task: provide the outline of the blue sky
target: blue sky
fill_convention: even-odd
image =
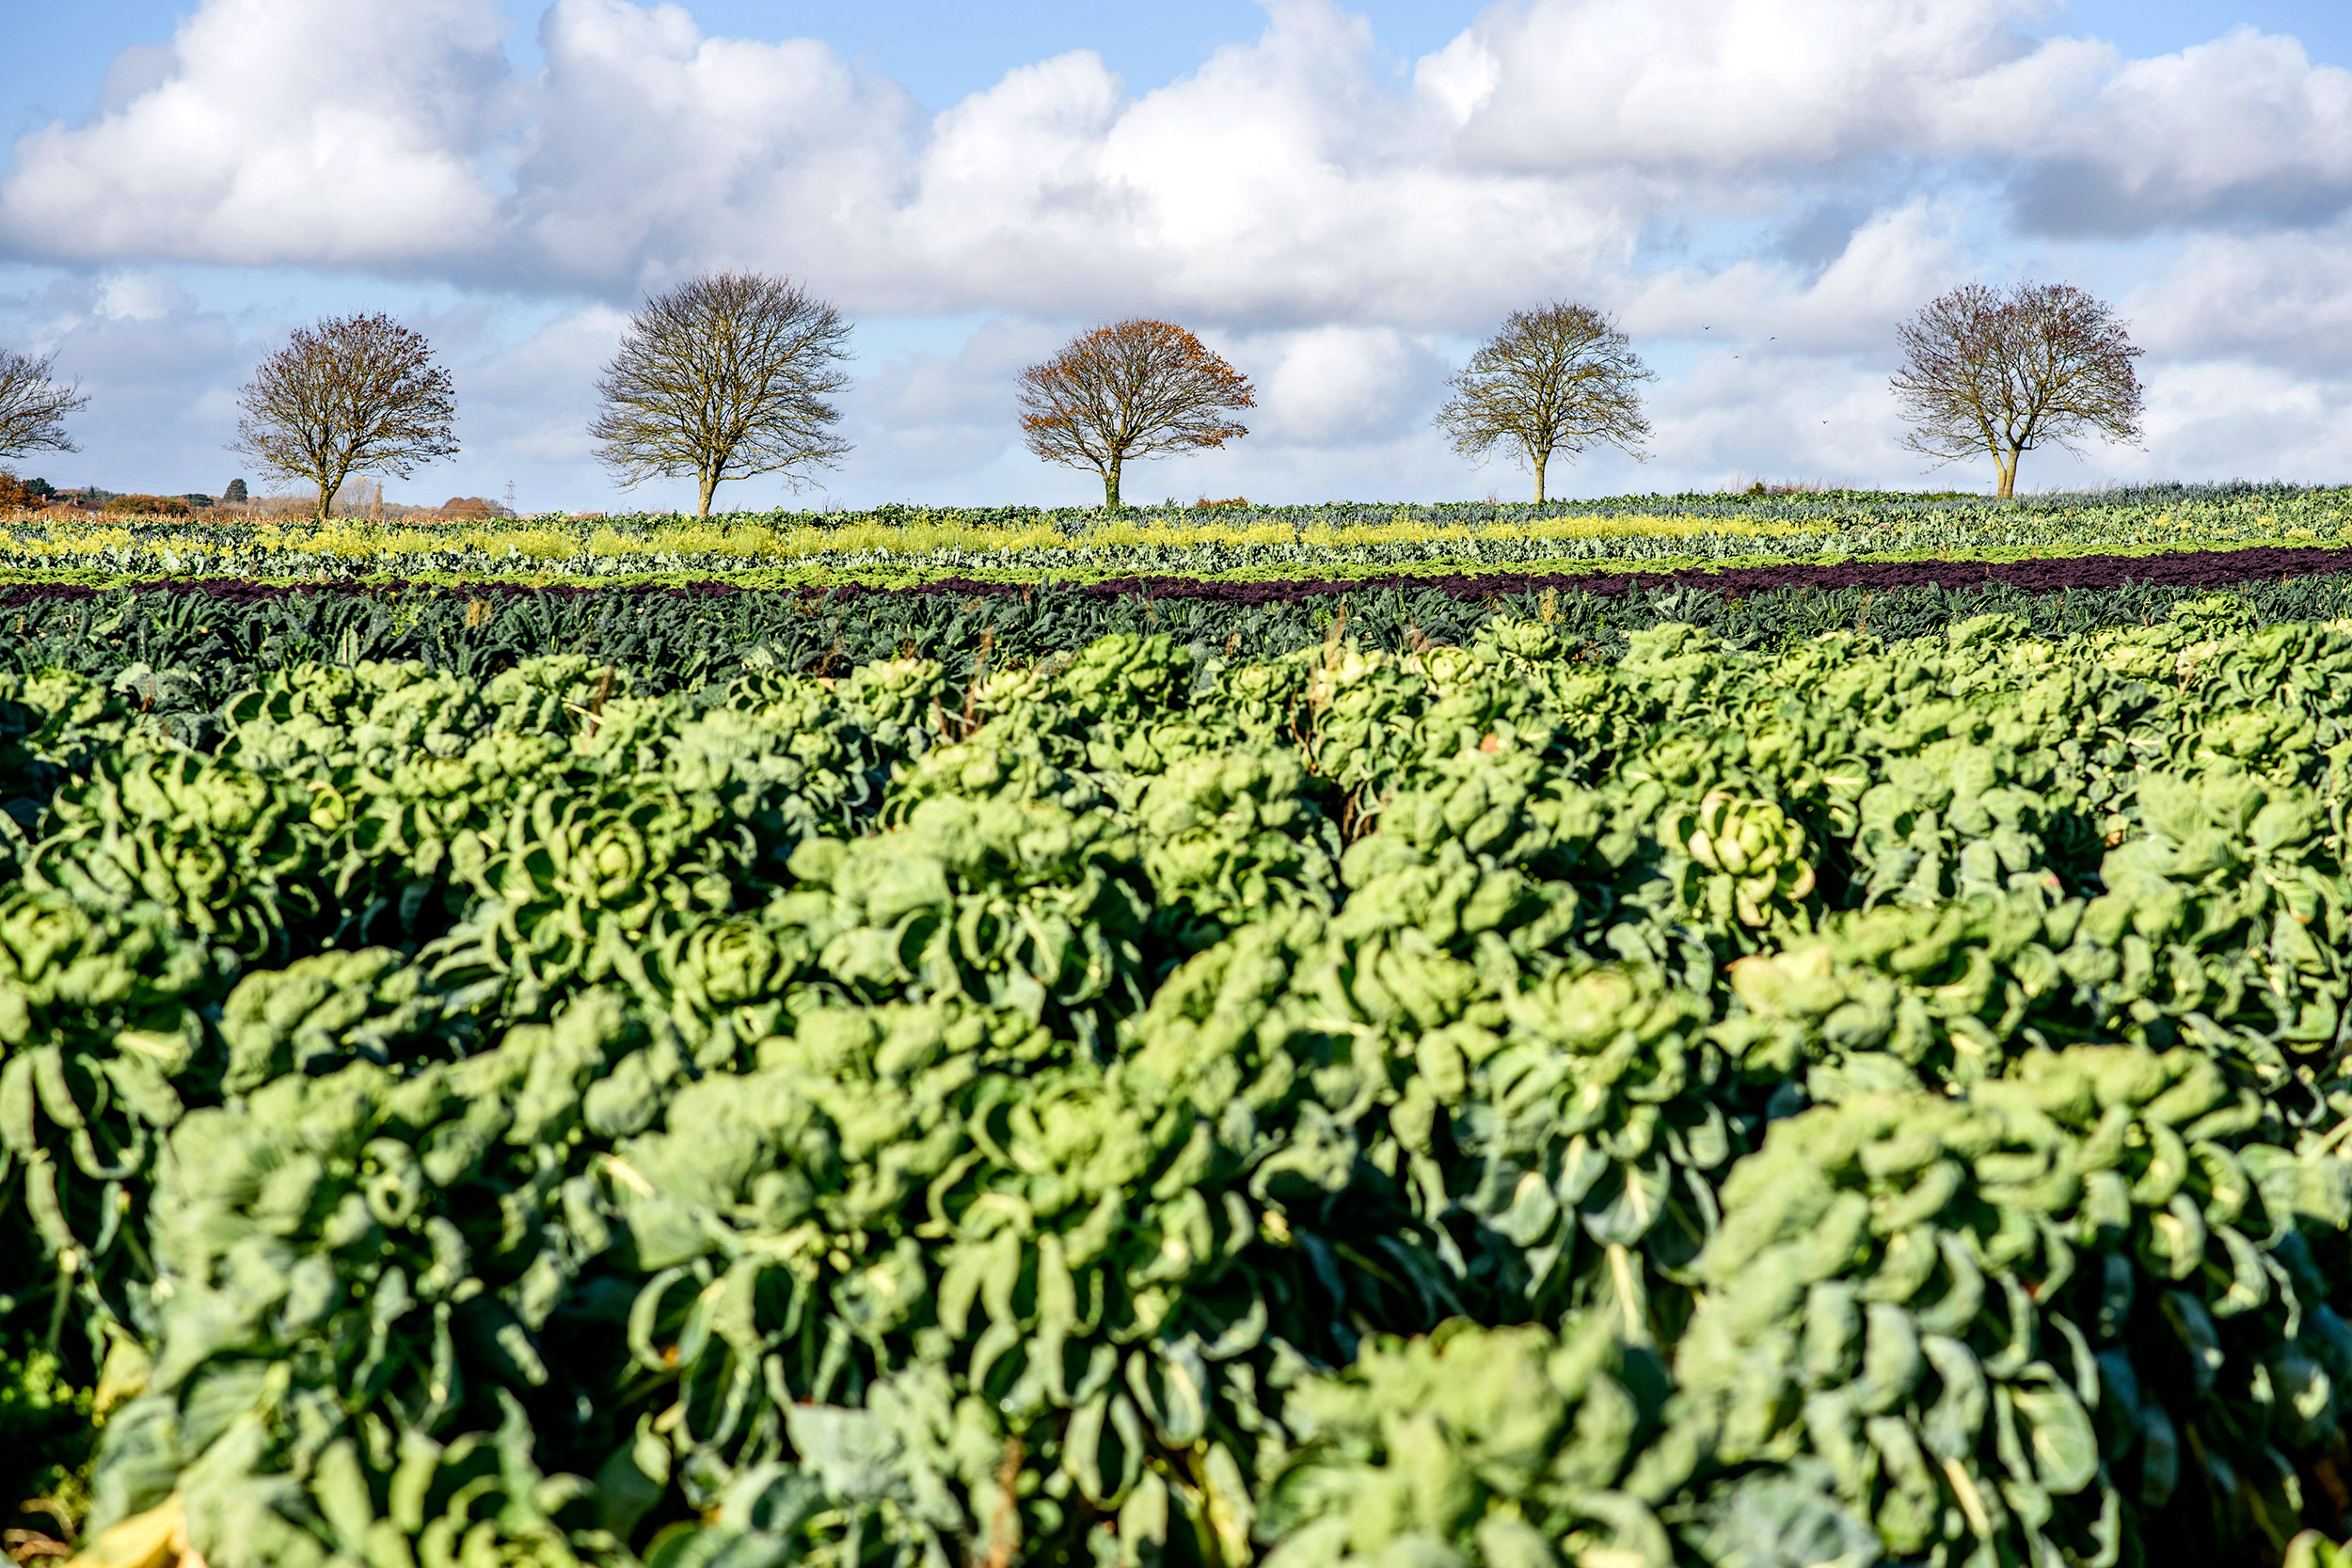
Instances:
[[[1884,388],[1896,320],[1962,277],[2067,277],[2114,299],[2149,352],[2147,446],[2028,458],[2027,485],[2158,477],[2352,478],[2352,7],[2281,0],[2217,7],[2180,0],[1519,0],[1486,8],[1375,3],[966,6],[476,0],[91,0],[0,13],[0,52],[44,65],[0,84],[0,343],[53,353],[93,394],[76,454],[32,465],[54,479],[178,491],[225,483],[235,386],[286,328],[328,310],[385,308],[432,334],[459,378],[465,454],[390,489],[411,499],[516,487],[526,507],[674,505],[683,486],[617,495],[580,438],[591,381],[638,293],[707,265],[761,264],[805,277],[859,320],[849,462],[802,504],[1083,499],[1095,482],[1030,460],[1011,437],[1010,375],[1078,327],[1130,312],[1184,320],[1257,379],[1260,418],[1232,451],[1140,469],[1129,493],[1287,498],[1509,495],[1524,477],[1452,459],[1428,423],[1446,372],[1505,309],[1565,294],[1615,309],[1660,371],[1651,461],[1595,457],[1564,478],[1578,492],[1717,484],[1750,476],[1915,483]],[[721,492],[729,505],[788,499],[772,481]]]

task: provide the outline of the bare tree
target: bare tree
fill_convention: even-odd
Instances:
[[[1555,451],[1576,455],[1599,443],[1613,445],[1641,460],[1638,443],[1651,432],[1640,402],[1639,384],[1655,378],[1612,319],[1586,305],[1556,301],[1538,309],[1514,312],[1449,383],[1452,395],[1436,417],[1459,454],[1484,459],[1498,444],[1512,444],[1534,475],[1535,501],[1545,500],[1547,466]]]
[[[2079,453],[2078,440],[2087,434],[2135,445],[2144,399],[2132,362],[2142,354],[2105,303],[2069,284],[2018,285],[2005,293],[1973,282],[1941,294],[1898,329],[1905,364],[1891,382],[1906,418],[1915,423],[1904,445],[1943,464],[1989,452],[1996,465],[1998,497],[2011,498],[2022,453],[2046,443]]]
[[[805,469],[832,466],[850,448],[832,432],[840,412],[828,399],[850,385],[838,363],[847,358],[850,324],[831,305],[817,299],[791,279],[756,274],[722,273],[696,277],[645,302],[624,332],[621,348],[596,385],[603,407],[589,432],[601,445],[599,456],[627,487],[657,476],[692,476],[698,483],[698,516],[708,516],[714,489],[725,479],[781,472],[798,488]]]
[[[18,457],[40,451],[72,451],[78,450],[64,431],[63,417],[86,406],[87,400],[73,383],[59,384],[53,375],[54,356],[36,357],[0,349],[0,459]]]
[[[1126,462],[1188,451],[1217,448],[1248,433],[1232,415],[1255,404],[1248,379],[1183,327],[1158,321],[1131,320],[1081,334],[1048,360],[1025,369],[1019,377],[1021,421],[1028,450],[1048,462],[1097,470],[1104,482],[1106,511],[1120,508],[1120,474]]]
[[[420,466],[455,453],[453,388],[448,371],[435,363],[428,340],[382,313],[329,318],[294,332],[287,343],[265,358],[241,394],[238,439],[228,448],[289,479],[308,481],[316,487],[315,518],[324,524],[345,480],[357,470],[407,477]]]

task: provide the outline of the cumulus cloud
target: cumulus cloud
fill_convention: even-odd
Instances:
[[[596,303],[550,312],[517,330],[501,320],[470,309],[462,323],[445,316],[413,321],[447,356],[461,391],[460,435],[469,450],[497,450],[537,481],[593,469],[593,444],[585,431],[595,413],[594,384],[624,325],[625,314],[605,304]]]
[[[1454,111],[1456,145],[1468,161],[1541,174],[1570,167],[1717,175],[1814,166],[1919,143],[1932,135],[1923,117],[1935,95],[2031,55],[2007,25],[2029,8],[2016,0],[1530,0],[1492,7],[1445,50],[1422,63],[1417,84],[1432,103]]]
[[[2352,201],[2352,71],[2314,65],[2298,41],[2241,28],[2221,40],[2153,59],[2123,61],[2110,50],[2098,50],[2104,69],[2074,103],[2053,98],[2042,109],[1987,116],[1976,131],[1981,143],[2013,152],[2022,166],[2015,183],[2020,216],[2031,230],[2065,235],[2131,235],[2167,225],[2209,221],[2261,227],[2303,225],[2328,219]]]
[[[1791,186],[1873,164],[1959,160],[2009,181],[2020,222],[2036,232],[2114,235],[2212,218],[2293,225],[2331,215],[2352,199],[2352,72],[2314,64],[2298,41],[2245,28],[2175,54],[2135,61],[2101,40],[2062,37],[2030,41],[2014,28],[2045,8],[2027,0],[1529,0],[1494,7],[1417,72],[1422,96],[1457,123],[1454,145],[1467,164],[1540,173],[1633,169],[1704,189],[1713,200],[1777,202]]]
[[[1964,237],[1966,214],[1951,202],[1920,200],[1872,215],[1853,229],[1836,256],[1818,268],[1802,273],[1764,259],[1740,261],[1712,268],[1685,264],[1651,274],[1625,314],[1625,325],[1637,336],[1693,337],[1708,332],[1716,346],[1779,344],[1778,353],[1852,354],[1885,343],[1897,320],[1969,271],[1972,260]]]
[[[2206,362],[2151,382],[2143,448],[2097,450],[2089,456],[2094,469],[2138,478],[2266,478],[2278,475],[2323,475],[2342,482],[2347,470],[2345,430],[2352,421],[2352,384],[2341,375],[2308,378],[2276,367],[2237,360]]]
[[[2139,342],[2159,357],[2189,361],[2239,357],[2313,373],[2336,373],[2352,361],[2352,220],[2306,232],[2265,236],[2257,244],[2219,235],[2196,237],[2181,247],[2170,266],[2125,294],[2119,307]]]
[[[205,0],[167,48],[127,52],[93,120],[41,128],[18,142],[0,189],[0,231],[18,254],[86,261],[178,260],[441,270],[528,292],[581,288],[615,295],[712,263],[790,264],[865,309],[1096,311],[1142,298],[1259,325],[1318,320],[1460,325],[1542,282],[1604,292],[1644,236],[1697,210],[1799,224],[1831,182],[1935,162],[2006,182],[2022,223],[2053,233],[2121,233],[2180,221],[2323,222],[2352,196],[2352,73],[2314,65],[2294,40],[2245,31],[2161,59],[2128,60],[2095,40],[2023,37],[2033,0],[1504,0],[1394,86],[1381,68],[1369,24],[1327,0],[1271,0],[1262,37],[1219,49],[1192,74],[1136,95],[1089,52],[1029,64],[928,121],[908,94],[813,39],[769,43],[707,36],[682,6],[558,0],[540,18],[540,68],[525,73],[504,59],[491,0]]]
[[[497,220],[497,202],[476,165],[495,132],[506,70],[491,8],[476,0],[209,0],[179,27],[167,61],[144,54],[116,85],[115,103],[86,126],[53,124],[20,140],[0,187],[0,233],[17,253],[79,261],[153,260],[373,266],[423,258],[473,245]]]
[[[1246,359],[1272,356],[1272,366],[1259,376],[1259,401],[1265,411],[1255,426],[1260,435],[1285,443],[1315,448],[1348,449],[1384,441],[1427,422],[1448,374],[1447,359],[1425,339],[1389,328],[1333,325],[1277,336],[1236,356]]]
[[[2352,73],[2314,62],[2296,41],[2244,28],[2176,54],[2137,60],[2093,38],[2035,36],[2044,0],[1498,0],[1400,76],[1364,20],[1332,0],[1266,0],[1263,29],[1168,83],[1129,83],[1086,50],[1022,65],[938,115],[824,41],[713,37],[681,4],[553,0],[538,14],[535,61],[507,57],[496,0],[203,0],[169,40],[124,50],[89,118],[24,135],[0,168],[0,255],[64,268],[74,292],[38,329],[103,358],[192,333],[183,405],[218,409],[226,367],[280,326],[206,309],[175,262],[451,283],[469,303],[437,319],[469,399],[468,431],[528,483],[596,474],[581,438],[591,381],[636,293],[712,265],[793,271],[862,317],[954,322],[863,364],[848,407],[859,451],[837,483],[873,493],[1037,480],[1007,416],[1010,375],[1074,326],[1135,313],[1167,314],[1204,331],[1260,381],[1257,435],[1184,466],[1203,487],[1332,489],[1311,476],[1366,471],[1474,494],[1497,476],[1460,477],[1427,423],[1447,368],[1507,309],[1553,297],[1592,301],[1661,353],[1659,476],[1596,459],[1584,479],[1654,483],[1748,471],[1818,469],[1908,478],[1883,393],[1893,323],[1944,286],[2058,258],[2075,280],[2126,292],[2177,451],[2226,450],[2246,429],[2166,379],[2217,364],[2199,385],[2244,390],[2302,462],[2352,448],[2325,433],[2352,323]]]
[[[501,236],[501,270],[589,285],[659,283],[692,267],[825,258],[835,232],[869,233],[892,210],[917,128],[916,105],[903,88],[851,70],[830,46],[809,40],[772,44],[705,37],[683,8],[670,4],[648,9],[618,0],[563,0],[546,11],[539,30],[545,71],[517,93],[529,124]]]

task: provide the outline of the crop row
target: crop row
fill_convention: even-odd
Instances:
[[[1429,590],[1464,600],[1545,593],[1613,596],[1687,590],[1740,597],[1781,591],[1880,593],[1909,588],[1974,589],[1995,585],[2038,594],[2147,586],[2197,590],[2340,575],[2352,569],[2352,547],[2257,546],[2227,550],[2013,559],[1788,562],[1721,568],[1613,572],[1420,572],[1292,578],[1267,576],[1124,575],[1064,579],[1002,573],[984,578],[942,576],[890,582],[793,580],[789,574],[765,574],[757,584],[717,579],[612,583],[522,582],[492,577],[477,587],[492,596],[541,591],[563,594],[663,589],[704,597],[779,589],[847,599],[876,593],[1026,598],[1054,586],[1086,599],[1197,600],[1246,607],[1381,592]],[[207,575],[116,583],[122,587],[250,601],[316,591],[321,583],[282,578],[245,578]],[[0,586],[0,609],[96,595],[101,584],[38,579]],[[393,593],[418,588],[462,589],[467,581],[347,578],[326,585]]]
[[[2242,584],[2225,594],[2151,584],[2038,594],[2017,587],[1779,588],[1734,595],[1683,587],[1623,593],[1501,591],[1470,598],[1415,578],[1384,588],[1322,586],[1287,599],[1261,583],[1219,586],[1245,602],[1121,594],[1099,586],[976,584],[907,593],[740,591],[721,583],[690,588],[311,587],[212,581],[101,590],[56,584],[0,588],[0,669],[72,671],[114,687],[195,738],[232,693],[294,662],[416,661],[480,680],[536,655],[559,652],[618,667],[646,692],[694,689],[754,669],[834,676],[860,664],[911,655],[940,660],[960,684],[977,667],[1030,664],[1113,633],[1167,634],[1197,662],[1273,658],[1340,637],[1395,654],[1435,644],[1470,645],[1490,623],[1518,618],[1546,624],[1572,657],[1606,662],[1621,656],[1629,635],[1660,625],[1694,624],[1736,648],[1772,650],[1841,629],[1889,641],[1932,634],[1980,613],[2012,613],[2042,638],[2118,633],[2154,625],[2184,650],[2219,630],[2352,617],[2352,577],[2326,576]]]
[[[9,678],[0,698],[10,865],[0,899],[0,1412],[24,1453],[95,1448],[87,1525],[117,1561],[183,1543],[214,1567],[947,1563],[2065,1564],[2269,1560],[2305,1525],[2344,1533],[2341,1457],[2352,1402],[2351,883],[2344,859],[2352,636],[2302,624],[2197,639],[2179,624],[2053,642],[1997,614],[1883,648],[1852,634],[1753,654],[1679,624],[1632,632],[1615,664],[1569,661],[1557,625],[1495,616],[1464,646],[1395,656],[1336,638],[1272,660],[1200,661],[1168,636],[1120,635],[974,679],[915,657],[811,678],[766,668],[665,697],[576,654],[531,659],[484,681],[412,664],[280,668],[226,703],[199,744],[81,677]]]
[[[2248,486],[2197,489],[2178,486],[2003,503],[1870,494],[1731,501],[1724,498],[1641,498],[1535,507],[1478,505],[1177,509],[1116,514],[1005,509],[887,508],[876,513],[742,515],[703,522],[668,517],[538,518],[466,529],[339,522],[323,529],[263,522],[162,524],[45,517],[0,527],[0,572],[97,568],[119,573],[258,576],[460,573],[486,577],[625,577],[667,572],[736,573],[787,565],[832,572],[1012,570],[1066,573],[1305,572],[1452,563],[1463,567],[1979,552],[2137,550],[2296,541],[2340,546],[2350,540],[2344,492]]]
[[[1426,573],[1318,578],[1207,578],[1192,576],[1120,576],[1076,583],[1073,591],[1093,598],[1197,599],[1233,605],[1254,605],[1406,589],[1430,589],[1457,598],[1483,599],[1503,594],[1580,593],[1606,597],[1685,590],[1739,597],[1781,591],[1880,593],[1906,588],[1972,589],[1994,584],[2038,594],[2145,585],[2195,590],[2341,574],[2352,569],[2352,547],[2255,546],[2227,551],[2187,551],[2141,556],[2100,555],[2024,560],[1794,562],[1707,570],[1603,573]],[[1019,595],[1026,584],[994,579],[948,578],[879,590],[850,583],[833,591],[845,595],[872,592]]]

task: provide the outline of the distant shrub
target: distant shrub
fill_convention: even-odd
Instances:
[[[1237,497],[1222,499],[1199,499],[1191,505],[1194,510],[1227,508],[1248,508],[1250,503],[1244,498]]]
[[[241,477],[232,480],[224,490],[221,499],[226,502],[244,504],[248,499],[248,491],[246,480]]]
[[[30,510],[39,506],[41,500],[26,484],[11,473],[0,470],[0,511]]]
[[[190,515],[191,508],[188,500],[182,497],[141,494],[117,495],[106,501],[102,509],[107,515],[138,515],[174,517],[184,517]]]
[[[452,519],[471,519],[498,517],[507,515],[505,509],[487,499],[477,497],[453,497],[437,510],[437,516]]]

